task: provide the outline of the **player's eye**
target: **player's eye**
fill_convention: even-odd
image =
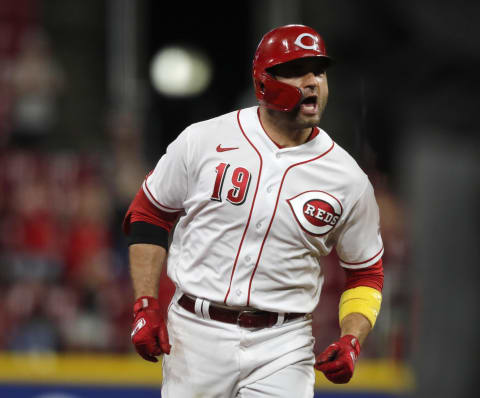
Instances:
[[[318,65],[311,71],[317,76],[319,76],[325,74],[325,68],[322,66]]]
[[[304,76],[312,72],[316,76],[322,76],[325,72],[325,67],[324,63],[317,60],[307,59],[299,59],[297,60],[291,61],[283,64],[279,64],[267,70],[275,76],[286,78],[295,78]]]

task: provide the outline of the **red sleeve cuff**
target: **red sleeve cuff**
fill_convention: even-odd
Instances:
[[[368,267],[359,269],[345,269],[346,275],[346,279],[345,290],[351,289],[360,286],[365,286],[373,288],[381,292],[383,288],[384,275],[383,270],[383,265],[382,258],[374,264]]]
[[[144,222],[155,225],[164,229],[168,232],[170,232],[178,218],[181,212],[166,212],[159,209],[149,201],[142,188],[140,188],[126,213],[123,223],[123,230],[126,235],[129,235],[130,231],[130,225],[135,222]]]

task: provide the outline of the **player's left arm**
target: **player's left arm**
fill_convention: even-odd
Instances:
[[[372,330],[372,326],[368,319],[362,314],[357,312],[354,312],[347,315],[343,319],[340,324],[341,332],[341,337],[349,335],[356,337],[358,339],[360,346],[362,345],[367,336],[370,332]]]
[[[363,343],[368,334],[375,324],[381,305],[384,276],[382,258],[379,261],[369,267],[358,269],[345,269],[346,277],[345,288],[341,296],[339,307],[339,317],[341,332],[341,338],[345,335],[352,335],[358,338],[360,345]]]
[[[371,184],[367,182],[357,201],[349,212],[348,219],[338,231],[338,238],[336,249],[342,266],[346,272],[346,285],[341,297],[339,305],[340,339],[331,345],[321,354],[316,359],[315,368],[323,372],[328,379],[335,383],[347,383],[353,375],[356,360],[360,353],[361,346],[369,333],[374,326],[381,307],[383,283],[383,266],[382,262],[383,248],[379,225],[379,211]]]
[[[363,269],[346,269],[346,284],[340,300],[339,309],[339,317],[341,333],[341,338],[330,346],[316,358],[315,368],[323,372],[328,379],[334,383],[347,383],[353,375],[356,360],[360,353],[361,346],[373,327],[380,310],[384,277],[382,259],[376,263]]]

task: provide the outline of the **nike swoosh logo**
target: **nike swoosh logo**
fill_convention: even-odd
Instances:
[[[221,152],[233,150],[240,149],[237,147],[226,147],[222,148],[220,143],[216,148],[217,153],[218,152]]]
[[[136,324],[134,328],[134,329],[131,334],[131,338],[133,338],[138,331],[143,328],[146,324],[146,322],[144,318],[140,318],[138,322]]]

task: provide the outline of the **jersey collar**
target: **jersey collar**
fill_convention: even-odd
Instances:
[[[243,126],[247,136],[267,151],[273,152],[275,154],[285,154],[289,153],[307,157],[314,156],[327,150],[332,144],[332,140],[326,132],[319,127],[315,127],[307,142],[298,146],[283,148],[274,142],[267,134],[263,127],[259,117],[259,109],[258,105],[253,107],[240,110],[239,119]]]

